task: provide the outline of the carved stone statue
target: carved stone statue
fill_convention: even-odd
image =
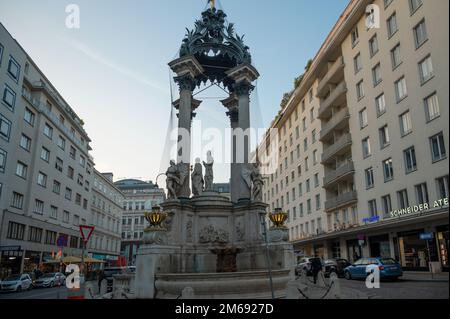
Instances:
[[[178,190],[181,184],[180,179],[180,173],[178,167],[173,160],[171,162],[170,160],[170,165],[166,173],[166,185],[168,193],[168,199],[175,199],[175,201],[178,197]]]
[[[204,179],[205,185],[205,192],[208,192],[213,191],[213,184],[214,176],[213,171],[214,159],[213,159],[211,151],[208,151],[207,156],[207,162],[203,162],[203,164],[205,168],[205,175]]]
[[[259,163],[254,163],[253,165],[253,169],[251,174],[251,178],[253,186],[252,191],[252,200],[256,202],[262,202],[263,198],[263,192],[262,190],[264,185],[264,181],[260,172]]]
[[[200,196],[203,191],[204,180],[203,177],[203,168],[200,162],[200,158],[197,158],[194,167],[191,178],[192,184],[192,191],[194,196]]]

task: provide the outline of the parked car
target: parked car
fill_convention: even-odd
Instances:
[[[313,259],[319,259],[321,258],[313,257],[302,257],[298,263],[296,268],[295,271],[296,275],[298,275],[303,271],[305,271],[308,277],[312,275],[311,263]],[[323,264],[322,260],[319,261]]]
[[[391,258],[383,258],[379,257],[377,258],[362,258],[358,260],[352,265],[345,268],[344,272],[345,278],[349,280],[354,279],[366,278],[370,274],[370,269],[368,269],[368,266],[377,266],[380,271],[380,279],[391,279],[395,280],[403,275],[403,271],[401,266],[398,262]]]
[[[339,277],[343,277],[345,268],[351,265],[352,264],[345,259],[341,258],[337,258],[335,259],[329,259],[324,261],[324,274],[327,278],[332,274],[330,273],[335,273]]]
[[[62,285],[64,285],[66,277],[64,274],[57,272],[55,273],[48,273],[43,275],[38,279],[34,281],[34,286],[37,287],[52,287]]]
[[[27,274],[15,274],[17,275],[12,275],[3,280],[0,285],[1,291],[12,291],[19,292],[24,290],[28,290],[32,289],[32,282],[31,277]]]

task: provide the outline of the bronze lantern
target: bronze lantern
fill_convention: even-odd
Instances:
[[[268,216],[270,220],[273,224],[273,228],[286,228],[285,223],[288,218],[288,214],[282,211],[282,209],[278,208],[276,208],[274,213],[269,213]]]

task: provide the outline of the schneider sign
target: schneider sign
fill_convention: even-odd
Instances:
[[[390,216],[393,218],[420,212],[425,211],[436,208],[444,207],[449,205],[449,198],[446,198],[442,199],[436,200],[433,204],[425,203],[419,205],[407,207],[407,208],[396,210],[390,212]]]

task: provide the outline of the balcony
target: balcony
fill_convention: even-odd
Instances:
[[[325,202],[325,210],[327,211],[331,211],[339,208],[345,206],[349,205],[357,201],[357,192],[355,191],[350,191],[352,192],[345,193],[340,195]]]
[[[330,160],[333,160],[335,156],[342,154],[347,151],[352,144],[351,134],[347,133],[343,135],[336,141],[336,142],[324,150],[322,156],[322,164],[325,164],[330,162]]]
[[[328,187],[334,184],[343,178],[350,176],[355,173],[354,163],[352,162],[348,162],[335,170],[331,172],[325,174],[325,176],[323,182],[324,187]]]
[[[326,75],[324,77],[318,84],[317,95],[321,97],[321,96],[325,95],[329,84],[334,84],[343,78],[344,74],[344,72],[343,74],[345,64],[344,63],[343,57],[339,57],[329,68]]]
[[[319,111],[319,115],[318,113],[319,118],[323,118],[331,116],[331,106],[337,105],[341,105],[345,101],[347,89],[346,84],[343,80],[334,88],[330,94],[325,100],[321,100]]]
[[[350,114],[348,109],[346,108],[333,115],[330,121],[324,125],[320,133],[320,141],[322,141],[329,137],[333,131],[334,130],[343,128],[344,124],[346,124],[346,121],[350,118]]]

